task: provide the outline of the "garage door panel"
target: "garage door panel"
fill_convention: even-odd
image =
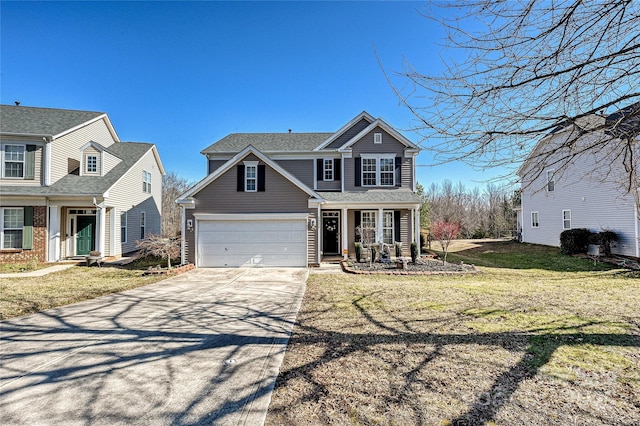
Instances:
[[[198,222],[197,249],[198,265],[202,267],[249,266],[306,266],[307,260],[307,247],[306,220],[269,220],[251,221],[213,220]]]

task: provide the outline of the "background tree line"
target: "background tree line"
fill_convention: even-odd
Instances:
[[[425,188],[419,184],[417,190],[424,200],[421,216],[421,226],[423,230],[429,229],[433,223],[440,222],[458,223],[460,227],[460,238],[493,238],[510,237],[517,229],[517,217],[514,208],[520,206],[519,193],[508,187],[489,183],[483,188],[478,187],[468,188],[461,182],[455,184],[449,180],[445,180],[441,183],[433,183]]]

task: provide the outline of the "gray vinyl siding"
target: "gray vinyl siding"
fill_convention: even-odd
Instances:
[[[208,172],[206,173],[210,174],[212,173],[228,161],[226,160],[208,160]]]
[[[314,265],[318,264],[318,249],[319,245],[318,236],[318,229],[320,229],[320,226],[314,229],[309,226],[307,233],[308,242],[307,247],[308,252],[307,255],[307,261],[308,265]],[[320,224],[317,213],[317,209],[309,209],[309,218],[313,218],[316,219],[316,223]]]
[[[0,145],[6,144],[31,145],[36,145],[35,158],[34,179],[2,179],[2,172],[0,172],[0,185],[23,186],[40,186],[44,184],[43,173],[43,159],[44,147],[42,142],[35,142],[29,139],[12,137],[13,138],[4,138],[0,139]],[[0,168],[4,166],[0,163]],[[1,158],[0,161],[4,161]]]
[[[88,141],[96,142],[103,146],[107,147],[116,142],[109,130],[104,120],[99,120],[54,140],[51,147],[51,183],[53,184],[67,174],[70,162],[81,161],[81,153],[80,148],[84,146]]]
[[[631,256],[638,256],[638,240],[634,198],[629,194],[625,194],[621,184],[611,173],[606,176],[598,175],[598,166],[606,163],[607,170],[611,162],[596,158],[591,155],[587,155],[578,158],[573,162],[571,168],[555,178],[555,190],[550,192],[546,188],[548,168],[542,168],[542,172],[537,178],[533,179],[535,172],[533,166],[523,174],[522,213],[522,237],[524,242],[555,246],[560,246],[560,234],[563,230],[563,210],[571,210],[571,229],[584,228],[597,232],[605,229],[615,231],[621,239],[612,248],[613,253]],[[531,212],[538,212],[539,228],[533,228],[531,221]],[[610,169],[614,171],[621,169],[615,166]]]
[[[361,139],[352,145],[352,158],[344,159],[344,174],[343,178],[346,191],[366,191],[369,189],[385,189],[392,190],[400,188],[413,189],[413,157],[405,158],[404,155],[405,146],[388,133],[378,127],[367,134]],[[401,187],[355,187],[355,159],[364,154],[394,154],[394,156],[402,158]],[[382,133],[383,140],[382,144],[373,144],[374,133]]]
[[[314,178],[314,163],[312,159],[304,160],[298,159],[296,160],[277,160],[278,165],[280,166],[307,186],[313,190]]]
[[[146,214],[146,234],[161,234],[161,210],[162,188],[162,175],[152,150],[149,150],[114,186],[109,192],[109,197],[104,204],[116,208],[115,221],[115,251],[114,255],[119,255],[136,250],[136,241],[140,239],[140,214],[143,210]],[[120,240],[120,213],[127,211],[127,242],[122,244]],[[145,193],[142,188],[143,176],[143,169],[151,173],[152,177],[151,193]]]
[[[233,166],[227,171],[194,195],[195,203],[195,209],[186,209],[185,220],[191,220],[196,224],[195,213],[219,214],[246,213],[306,213],[315,216],[317,211],[309,209],[308,205],[309,195],[269,166],[265,167],[265,192],[251,192],[237,191],[237,166]],[[195,264],[195,226],[193,231],[187,231],[185,236],[187,261]],[[308,257],[310,263],[317,263],[317,236],[313,235],[314,231],[309,231]],[[258,160],[254,155],[248,155],[243,161],[249,161]]]
[[[357,123],[337,138],[324,149],[336,149],[342,146],[362,131],[372,123],[363,118]]]

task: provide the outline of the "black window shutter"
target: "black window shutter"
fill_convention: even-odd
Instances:
[[[341,159],[334,159],[334,179],[336,180],[340,180],[341,178]]]
[[[357,229],[361,224],[361,211],[354,211],[354,229],[356,229],[355,234],[355,242],[361,242],[361,238],[357,230]]]
[[[395,186],[402,186],[402,158],[400,157],[395,157]]]
[[[394,238],[396,242],[402,241],[401,238],[401,232],[400,221],[401,211],[397,210],[395,211],[394,212]]]
[[[258,192],[265,192],[265,175],[266,167],[264,164],[260,164],[259,166],[258,164],[258,179],[257,186]]]
[[[362,169],[361,162],[361,158],[356,156],[355,161],[355,186],[360,188],[361,184],[361,167]]]
[[[242,192],[244,192],[245,188],[245,184],[244,179],[245,181],[245,166],[243,165],[238,165],[237,168],[237,191]]]
[[[34,207],[24,207],[23,212],[23,224],[22,247],[23,249],[30,250],[33,248],[33,235],[34,213]]]
[[[25,165],[24,178],[30,180],[35,179],[35,156],[37,147],[34,145],[26,145]]]
[[[324,174],[323,171],[324,171],[323,164],[323,159],[317,159],[316,162],[316,175],[317,181],[323,181]]]

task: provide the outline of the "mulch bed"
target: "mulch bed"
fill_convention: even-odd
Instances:
[[[357,274],[375,274],[398,275],[426,275],[447,274],[470,273],[476,273],[480,271],[472,264],[462,264],[444,263],[440,260],[423,257],[425,258],[417,259],[415,263],[409,261],[406,264],[406,269],[399,269],[395,261],[389,263],[373,262],[370,264],[367,262],[343,261],[341,266],[345,272]]]

